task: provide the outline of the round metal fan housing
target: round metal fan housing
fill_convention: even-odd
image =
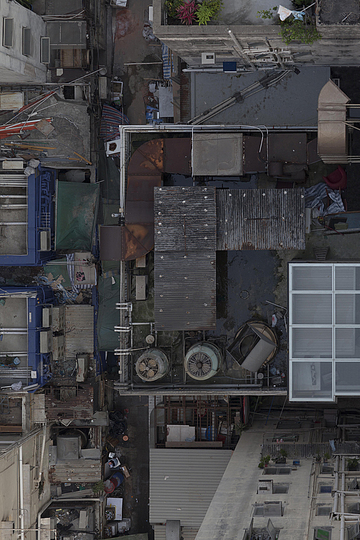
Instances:
[[[167,374],[169,369],[169,365],[168,360],[164,352],[159,349],[152,349],[144,352],[137,360],[135,365],[135,369],[136,373],[141,380],[145,382],[152,382],[160,379]]]
[[[199,381],[208,380],[216,374],[220,368],[222,357],[220,349],[215,344],[204,342],[192,346],[187,353],[184,360],[184,365],[186,373],[192,378]]]

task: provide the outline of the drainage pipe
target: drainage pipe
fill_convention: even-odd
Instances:
[[[20,445],[19,448],[18,456],[19,460],[19,482],[20,504],[20,510],[19,508],[20,514],[21,536],[21,540],[25,540],[24,525],[24,501],[23,478],[23,460],[22,445]]]
[[[335,469],[335,476],[334,495],[333,510],[333,514],[337,513],[338,498],[338,494],[339,474],[339,463],[340,459],[339,456],[336,456]]]
[[[342,475],[341,482],[342,492],[340,495],[341,499],[340,499],[341,521],[340,536],[340,540],[345,540],[345,493],[344,495],[345,487],[345,458],[346,457],[342,456]]]

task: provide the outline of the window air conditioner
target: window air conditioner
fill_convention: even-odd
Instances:
[[[216,56],[214,52],[210,53],[201,53],[201,63],[204,65],[214,65],[216,62]]]

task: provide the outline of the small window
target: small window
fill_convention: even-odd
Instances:
[[[22,54],[26,56],[31,56],[31,29],[27,27],[23,27],[22,32]]]
[[[359,538],[360,534],[360,527],[359,523],[357,523],[347,528],[347,536],[348,540],[356,540]]]
[[[330,515],[332,509],[331,506],[324,505],[320,504],[318,504],[316,508],[316,515],[319,516],[329,516],[329,513]]]
[[[320,485],[319,489],[319,493],[331,493],[332,491],[332,485]]]
[[[314,540],[331,540],[331,529],[328,528],[318,527],[314,529]]]
[[[349,482],[348,486],[348,490],[359,490],[360,488],[358,480],[358,478],[354,478]]]
[[[254,508],[254,516],[272,517],[277,516],[282,516],[283,512],[282,501],[269,501],[262,503],[255,503]]]
[[[50,38],[48,37],[41,37],[40,40],[40,61],[45,64],[51,63],[50,62]]]
[[[271,479],[267,480],[259,479],[258,484],[258,488],[257,493],[262,493],[266,492],[273,493],[273,480]]]
[[[288,493],[289,489],[289,484],[285,483],[277,483],[273,484],[273,494],[284,494]]]
[[[3,18],[3,36],[2,43],[4,47],[12,47],[13,45],[13,19],[11,18]]]
[[[278,475],[290,474],[291,472],[291,468],[289,467],[281,467],[277,466],[279,467],[268,467],[264,468],[263,473],[265,475]]]
[[[353,514],[360,514],[360,503],[353,503],[348,505],[348,513]]]
[[[321,474],[333,474],[334,470],[335,469],[331,466],[324,464],[321,468]]]

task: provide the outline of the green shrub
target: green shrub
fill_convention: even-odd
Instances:
[[[165,0],[164,6],[167,13],[171,18],[177,18],[178,16],[177,9],[182,5],[183,1],[184,0]]]
[[[222,0],[204,0],[198,7],[196,14],[197,21],[199,25],[206,25],[210,20],[215,19],[218,15],[221,9],[223,4]]]
[[[293,41],[299,41],[305,44],[310,44],[322,38],[314,25],[309,25],[304,23],[303,21],[291,19],[287,19],[280,23],[281,30],[279,34],[284,42],[288,45]]]

